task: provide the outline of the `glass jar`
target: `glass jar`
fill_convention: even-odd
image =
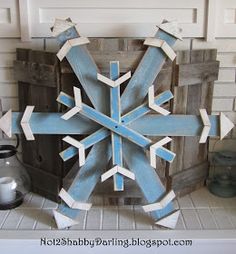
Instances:
[[[20,205],[23,201],[24,197],[30,190],[30,178],[26,170],[23,165],[20,161],[17,156],[17,148],[11,145],[0,145],[0,210],[12,209]]]

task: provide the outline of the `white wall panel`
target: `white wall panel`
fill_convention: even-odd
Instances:
[[[81,32],[84,36],[97,37],[139,37],[152,36],[156,30],[156,25],[161,23],[163,19],[178,20],[183,30],[184,37],[203,37],[205,32],[204,30],[205,22],[205,8],[206,0],[181,0],[177,1],[173,0],[149,0],[145,1],[141,0],[132,0],[128,1],[122,0],[116,2],[105,0],[98,1],[92,0],[87,1],[83,0],[79,1],[73,0],[63,1],[65,0],[31,0],[29,3],[31,26],[31,32],[33,37],[51,37],[50,27],[53,23],[55,18],[64,18],[71,17],[74,22],[78,23]]]
[[[234,0],[217,0],[216,21],[216,37],[236,37],[236,1]]]
[[[18,4],[18,0],[0,0],[0,37],[17,37],[20,35],[19,24],[19,17]]]

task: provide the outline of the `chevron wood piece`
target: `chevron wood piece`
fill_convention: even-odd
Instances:
[[[162,226],[168,228],[174,229],[178,221],[179,215],[180,215],[180,211],[178,210],[174,212],[161,219],[154,223],[157,224],[155,225]]]
[[[73,87],[74,93],[75,102],[75,106],[62,116],[62,119],[67,120],[69,119],[78,113],[82,110],[82,105],[81,90],[79,88],[75,87]]]
[[[156,38],[146,38],[144,42],[144,45],[147,45],[155,47],[161,48],[171,61],[175,61],[174,60],[176,57],[176,55],[173,49],[163,40]]]
[[[27,140],[35,140],[34,136],[29,123],[31,116],[35,107],[33,106],[27,106],[24,112],[23,116],[21,120],[21,126],[24,134]]]
[[[156,104],[155,103],[154,89],[154,85],[153,85],[149,87],[148,95],[148,99],[149,107],[159,113],[163,115],[167,115],[171,113],[167,110],[163,108]]]
[[[211,127],[211,123],[206,110],[204,109],[200,109],[200,115],[202,119],[203,125],[204,125],[201,135],[199,143],[205,143],[207,140],[207,138],[209,134]]]
[[[59,194],[59,195],[64,202],[71,208],[74,209],[78,209],[88,211],[92,206],[92,204],[90,203],[86,203],[77,201],[72,198],[71,195],[67,194],[69,193],[65,191],[66,190],[62,188]]]
[[[220,115],[220,139],[223,139],[234,127],[234,125],[229,118],[226,117],[224,113],[221,112]]]
[[[3,115],[0,119],[0,128],[8,137],[12,137],[12,110],[9,110],[8,112]]]
[[[83,37],[79,37],[77,38],[69,39],[69,40],[65,42],[65,43],[61,48],[57,54],[58,59],[61,61],[62,61],[71,49],[72,47],[77,46],[84,45],[89,43],[91,42],[87,39],[89,38]]]
[[[150,146],[150,165],[154,168],[156,168],[156,160],[157,150],[159,150],[164,145],[170,142],[172,139],[168,137],[166,137],[162,139],[154,144]],[[172,152],[166,149],[168,152],[168,154],[172,155],[169,160],[168,157],[164,156],[165,157],[167,161],[172,162],[175,156],[176,155]]]
[[[163,197],[160,201],[155,203],[143,206],[144,211],[147,212],[151,212],[157,210],[162,209],[168,204],[176,197],[174,192],[172,189],[168,194]]]
[[[85,148],[84,144],[83,144],[80,142],[69,136],[67,136],[62,140],[77,148],[79,153],[79,166],[83,166],[85,163]]]
[[[128,72],[119,78],[115,80],[110,79],[99,73],[97,73],[97,79],[102,82],[114,88],[120,85],[126,81],[131,77],[131,73],[130,71]]]
[[[135,174],[128,170],[124,168],[117,165],[117,166],[114,167],[103,174],[102,173],[101,180],[103,182],[112,176],[117,173],[119,173],[133,180],[135,180]]]

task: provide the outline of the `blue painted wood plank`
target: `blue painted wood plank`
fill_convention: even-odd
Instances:
[[[171,152],[170,152],[166,149],[158,148],[157,150],[156,148],[155,154],[159,157],[169,162],[172,162],[175,156],[175,154]]]
[[[111,118],[115,120],[120,123],[121,122],[120,101],[120,86],[116,86],[118,87],[110,88],[110,92],[111,108],[110,107],[111,113]],[[113,132],[111,135],[112,143],[112,153],[113,165],[118,165],[122,167],[123,166],[122,157],[122,138],[117,134]],[[114,186],[114,190],[117,191],[123,191],[124,189],[124,179],[122,175],[118,173],[117,173],[113,176]],[[114,62],[110,62],[110,78],[111,80],[115,80],[119,78],[119,72],[120,74],[119,67],[119,62],[115,61]]]
[[[121,109],[122,113],[126,113],[130,111],[136,107],[141,104],[148,92],[148,88],[152,85],[161,69],[166,59],[166,55],[161,48],[152,47],[148,47],[148,48],[138,66],[131,78],[127,86],[122,95],[121,100]],[[176,38],[159,29],[155,35],[155,37],[164,40],[172,47],[176,41]]]
[[[143,151],[143,149],[128,141],[124,140],[123,143],[124,159],[128,166],[131,171],[135,174],[136,178],[135,179],[148,203],[146,204],[154,203],[158,201],[166,192],[165,187],[164,187],[155,171],[150,165],[149,161]],[[152,217],[156,220],[161,218],[174,211],[174,207],[172,203],[169,203],[165,208],[161,210],[157,210],[151,213]]]
[[[100,72],[86,46],[82,45],[83,46],[76,46],[70,49],[70,50],[66,56],[67,59],[85,91],[92,103],[95,108],[101,112],[105,113],[109,113],[109,107],[110,103],[109,96],[109,88],[97,80],[97,73]],[[75,28],[76,27],[72,27],[59,35],[57,39],[61,46],[68,40],[79,37],[79,35]]]
[[[163,116],[151,114],[142,117],[133,122],[128,126],[138,132],[144,135],[153,136],[200,136],[204,127],[200,116],[190,115],[173,115]],[[220,135],[220,123],[218,115],[208,115],[211,123],[211,128],[209,134],[210,137],[215,137]]]
[[[109,109],[110,102],[109,93],[109,89],[97,80],[97,73],[99,71],[95,63],[87,49],[86,46],[76,46],[70,50],[66,57],[84,89],[87,95],[90,99],[94,107],[101,112],[108,113]],[[75,200],[83,200],[86,202],[100,178],[102,172],[106,166],[110,158],[109,153],[108,141],[103,141],[94,145],[89,154],[87,158],[86,163],[79,171],[74,181],[72,186],[69,188],[68,192],[72,195]],[[62,46],[68,39],[70,39],[78,37],[78,33],[74,27],[72,27],[58,36],[57,38]],[[59,207],[58,210],[66,216],[71,217],[77,217],[80,211],[71,209],[66,205],[62,203]]]
[[[62,113],[39,113],[35,112],[31,114],[30,122],[30,126],[34,134],[82,134],[80,135],[90,134],[99,129],[99,125],[94,122],[83,116],[79,115],[75,118],[71,118],[70,121],[66,121],[61,118]],[[22,133],[20,122],[22,118],[23,114],[19,112],[12,112],[12,132],[16,134]]]
[[[161,69],[165,61],[166,56],[162,49],[153,47],[149,47],[147,50],[134,74],[131,79],[126,88],[121,98],[122,113],[126,113],[140,105],[148,93],[148,89],[153,83]],[[123,147],[124,153],[124,158],[129,168],[134,172],[136,176],[136,180],[146,199],[148,203],[154,203],[165,193],[165,189],[160,180],[154,169],[150,165],[143,150],[130,142],[126,141]],[[157,220],[165,216],[175,210],[171,201],[164,209],[155,211],[151,213],[152,217]],[[155,36],[157,38],[164,40],[171,46],[173,46],[176,40],[174,37],[159,29]]]
[[[90,125],[91,121],[89,119],[85,119],[85,121],[81,121],[81,117],[77,116],[67,121],[61,119],[62,113],[38,113],[34,112],[30,119],[30,125],[34,134],[90,134],[83,142],[86,147],[87,148],[109,136],[111,132],[104,128],[98,129],[100,125]],[[128,125],[127,126],[143,135],[154,136],[200,136],[202,131],[203,126],[202,121],[200,116],[190,115],[171,115],[165,116],[150,114],[148,114],[130,123],[128,121],[124,123]],[[218,115],[208,115],[211,123],[211,128],[209,134],[210,137],[217,137],[220,133],[220,121]],[[22,117],[22,113],[16,112],[12,112],[12,134],[21,134],[22,130],[20,126],[20,121]]]
[[[107,137],[110,136],[110,131],[104,128],[103,128],[92,134],[80,141],[85,147],[85,149],[87,149],[93,145],[101,141]],[[61,152],[60,155],[63,159],[65,161],[69,160],[70,159],[76,155],[78,154],[78,149],[72,146],[69,147]]]
[[[139,106],[133,110],[129,112],[122,117],[122,123],[127,124],[128,124],[145,115],[151,111],[151,110],[148,105],[148,102]],[[162,93],[155,97],[155,101],[156,105],[160,105],[159,106],[173,98],[173,93],[172,95],[171,91],[166,91]]]

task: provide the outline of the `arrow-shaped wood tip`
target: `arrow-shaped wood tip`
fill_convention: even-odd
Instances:
[[[0,118],[0,128],[7,136],[11,138],[12,136],[12,110],[10,110]]]
[[[221,112],[220,115],[220,137],[221,141],[234,127],[234,124],[232,122],[229,118],[225,116],[225,114]]]
[[[135,180],[135,174],[132,172],[122,167],[118,166],[114,166],[114,167],[103,174],[102,173],[101,180],[102,182],[106,181],[109,178],[117,173],[119,173],[133,180]]]
[[[74,225],[80,224],[79,223],[79,222],[68,217],[55,210],[53,212],[55,221],[57,225],[58,229],[62,229],[73,226]]]
[[[178,210],[176,211],[175,211],[169,215],[168,215],[165,217],[161,219],[154,223],[157,225],[162,226],[173,229],[175,228],[178,221],[179,215],[180,215],[180,211]]]

